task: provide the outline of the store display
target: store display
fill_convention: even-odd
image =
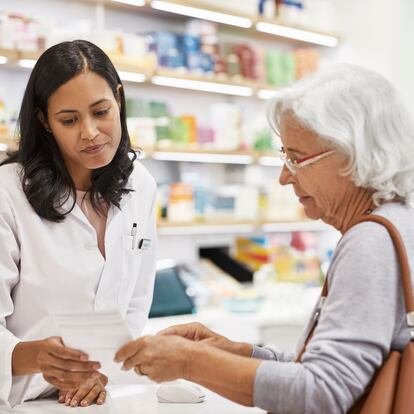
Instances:
[[[154,25],[154,29],[132,29],[106,26],[104,18],[98,23],[98,6],[95,19],[77,18],[59,22],[7,10],[0,15],[0,47],[6,50],[17,50],[22,58],[32,59],[46,48],[61,41],[84,38],[96,43],[111,56],[116,66],[129,73],[138,72],[145,74],[148,85],[153,75],[176,75],[184,79],[198,79],[252,86],[254,93],[261,88],[273,89],[290,83],[317,68],[320,58],[317,49],[302,47],[264,44],[245,37],[227,36],[220,24],[198,19],[187,19],[179,27]],[[168,100],[159,96],[149,97],[127,85],[127,122],[132,144],[150,154],[158,150],[206,151],[227,153],[238,152],[250,154],[257,168],[261,169],[256,155],[274,155],[277,147],[263,114],[248,110],[237,100],[218,100],[208,102],[203,109],[203,114],[191,107],[178,110],[169,107]],[[290,193],[273,181],[267,188],[263,179],[251,183],[242,173],[233,180],[203,179],[206,174],[202,172],[197,180],[187,182],[179,173],[160,181],[157,210],[159,220],[169,224],[216,223],[258,223],[302,221],[304,217],[301,207]],[[314,2],[296,2],[266,0],[262,6],[264,20],[283,19],[284,23],[295,20],[294,13],[286,8],[300,9],[302,22]],[[15,116],[10,109],[0,105],[0,140],[7,140],[14,130]],[[251,0],[239,5],[241,12],[256,16],[259,1]],[[209,0],[205,3],[214,8],[215,0]],[[218,7],[224,6],[221,1],[216,1]],[[216,164],[216,168],[221,169],[223,165]]]
[[[254,271],[258,271],[264,266],[271,264],[274,266],[274,270],[275,282],[284,282],[305,283],[309,285],[319,285],[323,279],[321,268],[321,261],[315,251],[315,245],[317,242],[314,237],[310,236],[304,232],[292,233],[290,240],[276,236],[266,236],[250,238],[237,238],[235,245],[235,258],[246,265]],[[299,249],[295,241],[298,237],[306,240],[307,244],[302,244]]]

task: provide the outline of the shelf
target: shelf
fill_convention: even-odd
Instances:
[[[265,166],[280,167],[282,166],[282,162],[279,157],[270,154],[251,151],[239,151],[241,150],[226,151],[199,149],[179,148],[169,148],[163,149],[143,149],[140,158],[146,158],[165,161],[208,163],[229,164],[238,164],[242,165],[257,164]]]
[[[234,164],[247,165],[255,163],[265,166],[282,167],[282,162],[279,157],[274,156],[264,153],[249,151],[242,151],[238,150],[232,151],[206,150],[195,148],[167,148],[165,149],[143,149],[139,157],[141,159],[151,159],[163,161],[184,162],[209,163],[220,164]],[[16,148],[16,141],[10,139],[5,140],[0,140],[0,153]],[[141,148],[135,147],[136,152]]]
[[[196,18],[215,22],[223,26],[238,28],[248,35],[264,34],[308,44],[327,47],[336,47],[339,43],[339,36],[335,33],[331,33],[308,27],[297,25],[289,25],[279,19],[266,19],[259,16],[250,16],[234,12],[224,7],[212,7],[196,0],[89,0],[82,0],[88,2],[105,4],[103,5],[116,8],[127,8],[133,11],[157,14],[161,13],[168,15],[182,16],[185,18]]]
[[[162,221],[158,223],[158,234],[164,236],[183,236],[217,234],[247,234],[261,232],[270,233],[300,231],[332,231],[332,227],[320,221],[275,222],[247,221],[211,221],[199,223],[171,223]]]
[[[121,55],[110,55],[111,59],[118,71],[120,78],[126,82],[139,83],[198,91],[245,97],[256,96],[261,99],[267,99],[277,92],[277,88],[269,85],[264,85],[254,81],[240,77],[241,76],[230,77],[226,75],[205,75],[193,73],[182,70],[170,70],[159,68],[150,69],[144,67],[139,59]],[[0,64],[5,64],[14,68],[19,67],[29,69],[33,68],[41,52],[26,52],[14,50],[5,50],[0,49]]]

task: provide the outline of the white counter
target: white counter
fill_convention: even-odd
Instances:
[[[157,384],[144,384],[140,385],[113,386],[108,387],[109,394],[106,403],[101,406],[93,405],[89,407],[82,407],[72,408],[58,403],[55,399],[39,400],[25,403],[16,407],[10,413],[17,414],[73,414],[77,413],[88,414],[263,414],[266,412],[257,408],[245,407],[230,401],[204,388],[206,398],[203,403],[193,404],[174,404],[158,403],[156,396]]]

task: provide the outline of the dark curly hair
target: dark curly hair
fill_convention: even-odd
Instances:
[[[58,44],[48,49],[41,55],[31,73],[23,98],[18,121],[18,130],[20,137],[18,150],[8,154],[8,158],[0,164],[19,163],[23,167],[21,177],[23,190],[30,204],[39,216],[53,222],[61,222],[74,208],[76,201],[76,188],[63,160],[62,156],[52,133],[47,130],[40,119],[47,119],[47,106],[49,97],[62,85],[85,70],[93,72],[105,79],[111,88],[114,95],[121,103],[120,118],[122,133],[120,143],[113,160],[106,166],[92,170],[91,185],[88,190],[93,208],[97,211],[101,211],[99,201],[103,199],[106,204],[113,204],[119,208],[122,196],[132,190],[124,188],[133,169],[133,164],[137,156],[131,147],[126,121],[125,97],[121,81],[117,72],[109,58],[99,47],[85,40],[77,40]],[[72,194],[74,200],[70,210],[62,212],[62,207]]]

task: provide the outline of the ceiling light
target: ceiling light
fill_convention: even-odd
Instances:
[[[152,154],[152,158],[157,160],[170,161],[198,162],[211,163],[238,164],[251,164],[253,160],[252,155],[234,154],[226,154],[204,153],[178,152],[161,151],[157,151]]]
[[[250,28],[252,25],[252,20],[249,18],[221,12],[212,11],[196,7],[183,5],[161,0],[153,0],[151,3],[151,7],[155,9],[173,13],[206,20],[229,25],[245,28]]]
[[[119,77],[124,81],[140,83],[145,82],[146,78],[145,74],[132,72],[122,71],[118,71]]]
[[[251,96],[253,92],[251,87],[227,84],[223,83],[218,83],[206,81],[202,81],[178,78],[162,76],[152,76],[152,82],[157,85],[188,89],[197,90],[208,92],[227,94],[231,95],[246,96]]]
[[[331,47],[336,47],[339,42],[337,37],[329,35],[322,34],[300,29],[289,27],[271,23],[263,22],[257,22],[256,25],[256,29],[259,31],[275,35],[293,39],[311,43]]]

